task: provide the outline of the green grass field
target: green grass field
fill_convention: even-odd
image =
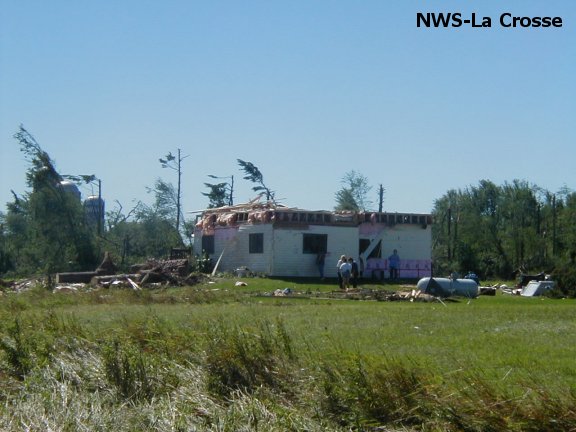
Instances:
[[[205,430],[224,431],[345,430],[516,431],[576,430],[575,301],[501,296],[429,302],[354,300],[336,292],[334,284],[310,280],[242,279],[248,286],[235,287],[236,279],[222,278],[191,287],[146,290],[106,289],[74,293],[51,293],[40,287],[20,294],[6,293],[0,298],[0,385],[2,401],[0,430]],[[371,290],[400,290],[402,286],[366,284]],[[277,298],[271,293],[290,287],[292,295]]]

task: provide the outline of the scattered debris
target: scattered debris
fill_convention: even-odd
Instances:
[[[277,289],[275,290],[273,295],[276,296],[288,296],[292,294],[292,290],[289,288],[285,288],[283,289]]]
[[[56,274],[56,284],[87,283],[89,283],[94,277],[98,275],[98,273],[94,271],[90,272],[65,272]]]
[[[543,272],[540,272],[540,273],[532,275],[520,273],[519,277],[518,278],[518,283],[516,287],[517,288],[522,288],[528,285],[529,282],[534,281],[541,281],[548,280],[549,278],[550,277]]]
[[[164,260],[150,259],[145,263],[132,266],[130,274],[116,274],[117,267],[112,260],[110,255],[107,251],[102,262],[95,271],[89,272],[76,272],[58,273],[56,276],[56,283],[60,285],[65,284],[69,285],[78,283],[89,284],[93,286],[100,286],[104,287],[111,286],[119,287],[124,286],[139,291],[145,286],[151,286],[155,284],[163,284],[175,286],[193,285],[202,281],[205,276],[195,273],[190,273],[190,267],[188,259],[182,258]]]
[[[503,294],[514,295],[520,295],[522,291],[522,288],[509,288],[506,284],[505,286],[504,284],[500,286],[501,291]]]
[[[399,301],[422,302],[429,302],[436,301],[436,297],[432,295],[424,293],[422,291],[415,289],[410,290],[412,291],[407,291],[389,292],[379,296],[378,300],[383,301]]]
[[[117,269],[116,265],[113,262],[108,251],[106,251],[105,254],[104,258],[102,262],[96,270],[97,275],[112,275],[116,273]]]
[[[548,291],[554,288],[554,281],[537,281],[533,280],[528,283],[523,289],[520,295],[527,297],[540,296],[544,294]]]
[[[24,279],[16,281],[8,282],[4,282],[2,286],[7,292],[11,292],[18,293],[26,291],[38,285],[39,284],[43,284],[43,281],[40,279],[31,278],[33,279]]]
[[[481,286],[478,288],[479,292],[478,290],[479,295],[494,296],[495,296],[498,288],[498,285],[493,285],[495,286]]]
[[[139,291],[141,290],[140,286],[133,281],[133,280],[128,277],[127,280],[135,291]]]
[[[83,288],[85,285],[81,283],[80,284],[60,285],[56,286],[54,290],[53,289],[53,293],[77,293],[79,289],[79,288]]]
[[[235,269],[235,275],[238,277],[244,277],[251,276],[252,274],[252,273],[248,267],[244,266]]]

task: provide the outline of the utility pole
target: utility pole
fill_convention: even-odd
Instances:
[[[552,198],[552,204],[553,216],[552,221],[553,225],[552,240],[552,256],[554,257],[556,256],[557,230],[557,214],[556,199],[556,195],[554,194]]]
[[[378,212],[381,213],[382,213],[383,209],[383,205],[384,189],[382,185],[383,184],[380,184],[379,189],[379,208]]]
[[[176,229],[178,233],[179,231],[180,220],[181,206],[181,174],[182,176],[181,169],[181,150],[182,149],[178,148],[178,157],[177,164],[178,168],[177,169],[178,175],[177,198],[177,206],[176,225]]]
[[[451,242],[452,244],[451,237],[451,228],[452,210],[450,206],[447,211],[447,232],[448,242],[447,240],[448,246],[448,260],[451,260],[452,256],[451,255]]]
[[[103,205],[101,191],[101,181],[102,180],[98,179],[98,211],[97,232],[100,237],[102,234],[102,228],[103,212]]]
[[[229,197],[229,206],[232,206],[233,204],[233,199],[234,181],[234,177],[235,176],[231,175],[231,179]]]

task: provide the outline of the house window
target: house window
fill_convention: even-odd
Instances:
[[[308,254],[327,253],[327,234],[303,234],[303,253]]]
[[[257,233],[253,234],[249,234],[249,253],[254,254],[260,254],[264,252],[264,234],[262,233]]]
[[[203,235],[202,238],[202,251],[207,253],[208,254],[214,254],[215,250],[214,241],[214,235]]]

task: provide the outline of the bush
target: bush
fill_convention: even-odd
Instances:
[[[576,297],[576,263],[573,258],[562,261],[555,269],[553,273],[553,277],[556,287],[552,294],[559,297],[564,296],[572,298]]]

